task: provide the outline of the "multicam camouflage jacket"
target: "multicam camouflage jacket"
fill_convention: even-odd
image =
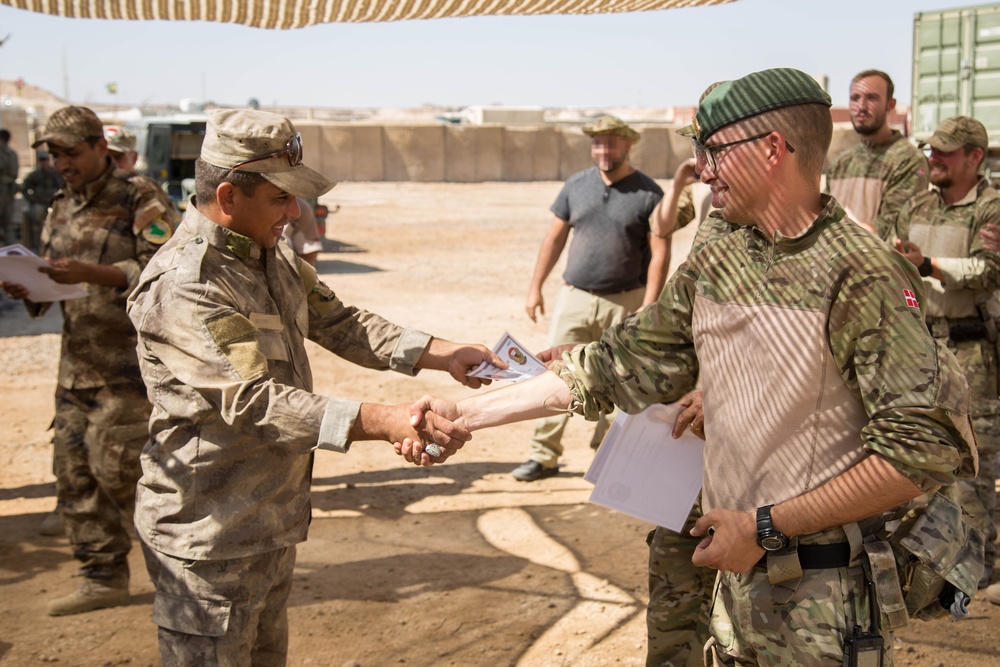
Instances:
[[[945,204],[938,189],[925,191],[910,199],[900,211],[894,231],[896,237],[917,244],[924,256],[934,258],[944,278],[943,282],[933,278],[924,278],[926,294],[925,313],[930,317],[963,318],[980,318],[979,307],[987,301],[995,290],[1000,287],[1000,255],[986,250],[980,233],[987,223],[1000,224],[1000,193],[983,178],[966,196],[950,205]]]
[[[52,259],[69,258],[89,263],[115,266],[124,273],[128,284],[125,288],[86,284],[88,296],[61,302],[64,319],[58,385],[72,389],[94,388],[117,383],[139,381],[139,372],[135,349],[136,335],[125,309],[127,297],[138,282],[142,269],[162,244],[169,238],[180,218],[163,189],[150,179],[118,170],[109,160],[107,170],[79,193],[66,187],[55,195],[41,234],[41,255]],[[35,316],[45,311],[50,304],[28,304]]]
[[[149,263],[129,303],[129,314],[138,332],[140,364],[153,406],[149,442],[142,456],[143,475],[137,490],[136,528],[144,541],[156,550],[178,557],[202,560],[244,558],[304,541],[310,518],[309,490],[313,451],[318,448],[344,452],[349,448],[348,435],[361,407],[358,401],[329,398],[312,393],[313,383],[304,340],[308,338],[343,358],[362,366],[411,374],[431,339],[427,334],[395,325],[374,314],[344,304],[285,243],[265,251],[248,238],[217,225],[191,205],[177,233]]]
[[[654,403],[677,400],[700,380],[704,393],[707,441],[703,496],[706,511],[719,506],[745,511],[802,495],[841,474],[870,452],[880,454],[922,489],[930,490],[976,472],[977,456],[969,422],[968,386],[953,355],[929,335],[920,306],[923,286],[915,269],[900,255],[848,219],[836,201],[828,197],[823,212],[811,226],[796,237],[767,238],[758,229],[744,226],[705,245],[677,270],[656,303],[607,331],[600,341],[573,350],[554,368],[569,385],[574,398],[572,409],[591,419],[615,405],[632,414]]]
[[[923,154],[895,129],[888,142],[873,146],[862,142],[838,155],[827,174],[827,191],[839,201],[851,219],[873,225],[879,238],[887,239],[893,228],[899,211],[909,198],[927,189],[929,182],[927,161]]]

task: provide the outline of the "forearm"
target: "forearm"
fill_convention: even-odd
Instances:
[[[776,528],[787,535],[794,536],[812,533],[831,527],[851,523],[880,513],[905,503],[921,494],[921,490],[884,458],[878,455],[870,455],[853,467],[824,485],[795,498],[777,505],[772,510],[772,518]]]
[[[678,185],[675,178],[666,194],[655,209],[652,217],[651,232],[656,238],[667,239],[676,231],[679,203],[684,187]]]
[[[98,285],[123,289],[129,286],[128,278],[125,272],[115,265],[86,264],[84,273],[86,277],[82,282]]]
[[[671,239],[654,238],[651,239],[651,259],[647,273],[646,287],[643,300],[644,307],[657,301],[665,283],[669,270],[671,255]]]
[[[572,396],[568,387],[555,373],[548,371],[540,376],[493,391],[482,393],[461,401],[457,405],[461,418],[459,423],[471,431],[547,416],[567,410],[572,400]]]

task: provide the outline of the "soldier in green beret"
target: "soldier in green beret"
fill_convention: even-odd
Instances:
[[[692,138],[700,180],[712,188],[713,206],[737,229],[697,250],[675,273],[655,303],[606,331],[601,340],[569,350],[540,377],[457,403],[427,397],[412,406],[415,415],[429,408],[472,430],[568,410],[592,419],[615,406],[633,414],[655,403],[676,401],[701,382],[706,442],[702,498],[704,513],[690,532],[702,538],[692,561],[718,570],[706,658],[714,665],[841,665],[863,638],[887,666],[892,662],[892,631],[908,620],[894,560],[884,539],[883,514],[976,472],[977,455],[969,417],[969,391],[954,356],[928,333],[921,308],[924,290],[915,268],[889,246],[851,221],[834,199],[820,192],[821,170],[832,135],[829,97],[811,76],[795,69],[770,69],[724,83],[707,95],[686,135]],[[404,440],[396,448],[407,459],[423,453],[421,444]],[[961,543],[976,546],[975,534],[954,521]],[[976,570],[978,550],[966,550],[970,573]]]

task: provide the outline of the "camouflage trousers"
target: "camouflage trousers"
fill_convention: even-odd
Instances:
[[[600,339],[605,330],[618,323],[641,306],[644,295],[644,287],[606,296],[597,296],[565,284],[560,292],[553,314],[550,335],[550,346],[574,343],[589,343]],[[571,414],[563,413],[537,420],[531,444],[530,459],[549,467],[555,466],[563,451],[561,440]],[[597,449],[609,429],[614,416],[601,414],[597,421],[590,445],[592,449]]]
[[[68,538],[74,549],[74,556],[81,561],[84,575],[90,578],[128,580],[127,554],[131,546],[128,528],[132,523],[136,485],[141,473],[139,456],[148,438],[148,422],[151,409],[141,383],[86,389],[57,388],[55,398],[53,473],[57,481],[57,498]]]
[[[969,383],[972,402],[971,415],[979,449],[979,473],[975,479],[959,479],[945,494],[960,505],[969,518],[969,524],[982,532],[985,539],[985,568],[981,586],[989,585],[997,555],[995,541],[998,534],[994,519],[996,507],[996,491],[997,465],[1000,458],[1000,402],[998,396],[997,352],[994,344],[987,341],[968,341],[959,343],[949,343],[949,347],[957,358]]]
[[[689,532],[702,513],[699,498],[680,533],[661,527],[650,532],[647,541],[650,547],[648,573],[649,581],[649,599],[646,618],[648,637],[646,667],[695,667],[703,664],[703,647],[709,636],[708,630],[712,588],[717,573],[709,568],[694,566],[691,561],[695,548],[701,539],[690,536]]]
[[[757,567],[744,574],[723,571],[718,574],[711,614],[711,646],[706,664],[713,666],[739,666],[784,667],[790,665],[842,667],[844,658],[844,643],[856,624],[866,631],[871,627],[866,575],[859,556],[848,567],[804,570],[797,584],[771,585],[767,570]],[[892,634],[883,630],[883,667],[892,667]],[[822,543],[842,541],[828,538],[825,532],[799,538],[800,543]],[[844,534],[841,529],[831,529],[828,534]]]
[[[288,643],[287,603],[291,587],[296,554],[294,546],[241,559],[206,561],[179,559],[154,550],[144,543],[142,547],[148,570],[156,589],[151,620],[158,626],[161,667],[251,667],[282,667],[286,664]]]

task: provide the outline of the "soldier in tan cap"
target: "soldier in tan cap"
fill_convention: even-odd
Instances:
[[[669,241],[650,235],[650,217],[664,193],[656,183],[629,163],[629,151],[641,135],[620,119],[606,114],[582,130],[592,138],[591,155],[595,166],[569,177],[551,208],[553,218],[538,255],[524,308],[532,322],[546,313],[542,287],[569,241],[568,260],[558,301],[551,317],[550,340],[551,346],[596,341],[605,329],[621,321],[625,316],[656,300],[663,286],[669,267]],[[539,420],[533,435],[529,460],[517,467],[512,474],[519,481],[531,482],[558,474],[558,460],[563,451],[561,439],[570,415],[565,413]],[[599,446],[609,427],[604,417],[597,424],[590,444],[594,450]]]
[[[925,285],[925,317],[932,334],[948,346],[959,360],[972,392],[972,418],[979,446],[980,467],[977,478],[958,481],[953,491],[974,524],[985,536],[985,571],[979,585],[989,585],[996,555],[997,530],[993,520],[996,504],[995,480],[997,459],[1000,454],[1000,406],[996,331],[989,308],[1000,285],[1000,255],[986,247],[980,234],[987,225],[1000,223],[1000,194],[982,172],[988,144],[987,130],[979,121],[965,115],[945,119],[922,147],[928,147],[931,189],[911,198],[900,211],[895,231],[897,248],[917,267]]]
[[[117,126],[106,126],[104,131],[108,144],[109,154],[119,169],[130,172],[135,169],[138,158],[138,154],[136,150],[137,140],[135,135],[124,128]]]
[[[174,231],[179,217],[162,189],[147,178],[117,171],[110,159],[101,121],[89,108],[65,107],[52,114],[33,147],[45,145],[66,185],[53,196],[42,231],[40,254],[50,262],[45,272],[57,283],[85,285],[87,296],[61,302],[64,322],[55,404],[53,444],[58,506],[75,556],[81,561],[84,581],[77,591],[51,601],[48,611],[50,615],[66,615],[130,603],[127,555],[132,545],[127,528],[131,524],[136,485],[140,473],[139,456],[147,437],[150,408],[138,366],[135,332],[125,310],[126,301],[147,262]],[[32,316],[43,314],[52,303],[34,303],[21,285],[3,286],[14,298],[23,298]]]
[[[456,344],[392,324],[375,314],[345,304],[281,239],[283,227],[301,211],[296,197],[314,198],[328,192],[336,183],[302,164],[303,142],[290,121],[276,114],[247,110],[217,110],[210,113],[200,158],[196,163],[196,194],[178,231],[147,267],[129,303],[129,313],[138,331],[142,371],[154,407],[137,496],[136,526],[157,592],[153,606],[163,665],[285,665],[287,646],[287,605],[297,544],[305,539],[310,519],[310,478],[314,452],[319,449],[346,453],[357,440],[392,440],[414,432],[406,406],[385,406],[314,394],[305,337],[360,366],[412,375],[422,368],[448,371],[457,380],[474,388],[480,382],[465,375],[483,361],[506,366],[484,346]],[[423,452],[421,464],[444,460],[469,437],[467,432],[433,416],[421,426],[421,433],[443,447],[433,458]]]

